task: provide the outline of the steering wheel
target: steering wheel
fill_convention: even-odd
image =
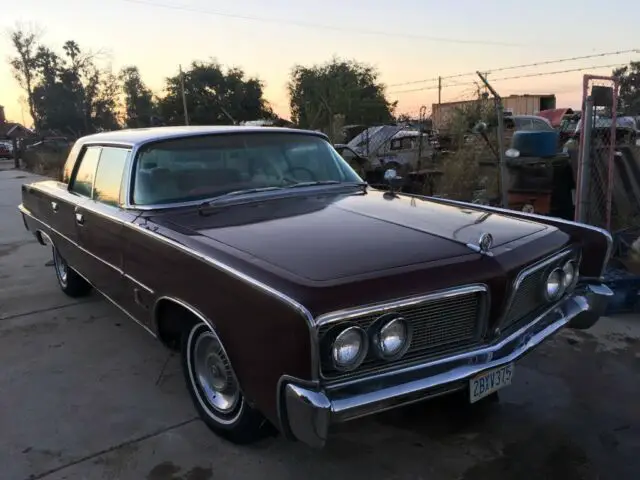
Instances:
[[[287,172],[293,174],[294,171],[299,170],[305,171],[309,176],[311,180],[312,181],[317,181],[317,177],[315,176],[314,172],[309,169],[305,167],[298,166],[294,166],[287,169]]]

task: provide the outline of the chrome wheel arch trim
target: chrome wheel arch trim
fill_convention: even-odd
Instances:
[[[155,332],[159,334],[158,322],[159,318],[158,313],[158,309],[161,302],[166,301],[170,302],[183,308],[188,311],[198,319],[202,323],[206,324],[211,330],[215,330],[214,324],[203,314],[199,310],[187,303],[175,297],[164,295],[166,296],[161,296],[156,299],[152,308],[152,325]]]
[[[314,317],[306,307],[294,299],[270,286],[210,256],[204,254],[187,246],[148,229],[144,228],[136,223],[124,223],[128,226],[133,229],[174,247],[214,267],[231,275],[289,306],[304,318],[308,327],[310,346],[311,380],[317,380],[319,376],[319,371],[320,365]]]
[[[158,308],[160,303],[164,301],[173,303],[188,311],[198,319],[200,323],[206,325],[219,341],[223,351],[231,364],[231,360],[225,348],[221,338],[220,338],[213,322],[196,308],[189,304],[175,297],[163,295],[156,299],[152,308],[152,324],[153,330],[159,339],[158,320]],[[231,366],[234,375],[239,382],[232,365]]]
[[[54,248],[55,248],[55,246],[49,234],[39,229],[37,229],[35,234],[37,239],[40,244],[44,246],[49,245]]]

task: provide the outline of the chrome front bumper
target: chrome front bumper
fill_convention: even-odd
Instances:
[[[320,388],[292,379],[284,380],[279,414],[285,433],[294,438],[315,447],[322,447],[326,441],[330,425],[464,389],[468,386],[469,379],[482,371],[500,366],[514,361],[531,351],[543,341],[564,327],[579,329],[590,328],[604,312],[613,292],[603,284],[582,285],[571,295],[516,332],[483,348],[363,379],[351,383]]]

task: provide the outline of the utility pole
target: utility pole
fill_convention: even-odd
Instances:
[[[442,78],[440,75],[438,78],[438,105],[442,104],[441,103],[442,82]]]
[[[179,65],[180,76],[181,88],[182,99],[183,103],[184,117],[185,125],[189,126],[189,120],[186,99],[185,88],[184,73],[182,70],[181,65]]]

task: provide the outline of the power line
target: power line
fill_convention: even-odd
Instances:
[[[636,49],[629,49],[620,51],[606,52],[595,54],[543,61],[534,63],[508,66],[493,69],[486,71],[489,73],[493,73],[503,71],[548,65],[573,61],[596,58],[633,53],[640,53],[640,50]],[[467,76],[476,75],[476,71],[472,72],[464,73],[426,79],[392,84],[388,85],[389,87],[400,86],[432,82],[437,82],[439,78],[443,80],[446,79],[458,78]]]
[[[239,14],[203,9],[187,6],[163,4],[145,0],[121,0],[125,2],[155,7],[202,14],[251,21],[280,24],[287,24],[307,28],[312,28],[344,32],[365,35],[387,36],[426,40],[433,42],[463,44],[484,45],[508,47],[525,47],[531,45],[493,41],[460,39],[440,37],[428,36],[416,34],[368,30],[339,27],[330,25],[284,19],[280,18],[270,18]]]
[[[597,65],[586,67],[547,72],[543,72],[528,74],[505,77],[497,78],[490,78],[491,83],[499,81],[511,80],[525,78],[554,75],[576,72],[601,68],[614,68],[628,65],[625,63],[617,63],[619,64],[601,65]],[[399,94],[438,89],[438,86],[431,86],[414,89],[404,90],[389,92],[389,94]],[[475,84],[477,82],[464,82],[460,83],[451,83],[443,85],[442,88],[451,87],[471,85]]]
[[[526,78],[549,75],[561,74],[565,73],[578,72],[591,69],[602,68],[614,68],[624,66],[628,63],[616,63],[618,64],[600,65],[587,67],[583,67],[563,70],[551,72],[544,72],[520,75],[507,77],[503,77],[489,80],[492,82],[499,81],[508,80],[522,78]]]

